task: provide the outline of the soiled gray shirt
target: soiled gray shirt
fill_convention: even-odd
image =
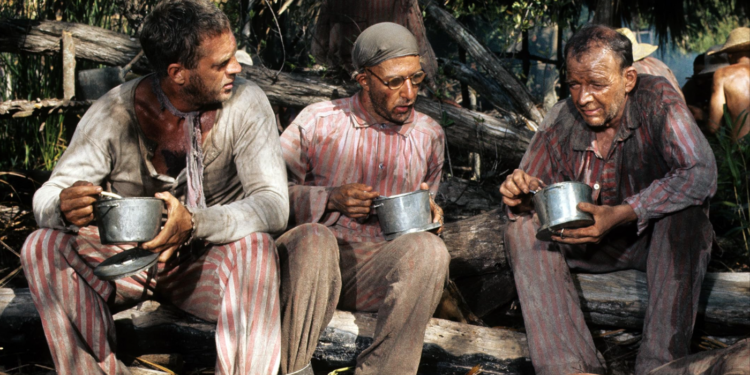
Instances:
[[[235,241],[255,232],[277,233],[285,229],[289,211],[287,182],[274,115],[266,96],[258,86],[238,77],[234,84],[234,94],[217,113],[215,123],[203,144],[204,168],[203,184],[208,208],[193,210],[194,228],[193,237],[213,243],[225,243]],[[108,185],[113,192],[129,197],[152,197],[156,192],[169,191],[183,201],[185,181],[185,170],[176,178],[157,173],[151,162],[156,144],[148,140],[141,131],[134,109],[135,90],[141,78],[119,86],[95,102],[80,121],[69,146],[60,159],[49,180],[35,193],[33,203],[35,217],[39,227],[77,230],[66,226],[60,210],[59,192],[81,179],[97,185]]]

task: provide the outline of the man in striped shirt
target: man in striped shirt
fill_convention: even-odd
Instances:
[[[227,16],[208,0],[161,1],[146,18],[140,38],[142,47],[156,73],[120,85],[95,102],[80,121],[71,142],[48,180],[34,195],[34,214],[40,228],[28,237],[23,247],[22,262],[36,308],[40,316],[58,375],[129,374],[128,368],[117,358],[115,326],[110,309],[123,309],[156,296],[199,318],[216,323],[216,374],[257,375],[276,375],[280,364],[280,338],[279,263],[271,233],[283,231],[288,217],[288,192],[273,111],[266,97],[258,86],[235,76],[242,70],[235,57],[236,45]],[[94,204],[105,185],[125,197],[158,197],[166,202],[168,217],[157,237],[139,247],[161,255],[155,268],[111,281],[99,277],[92,271],[106,259],[132,248],[134,244],[102,245],[97,228],[92,225]]]
[[[291,215],[290,226],[298,225],[277,240],[281,262],[282,336],[282,373],[312,373],[308,365],[321,331],[330,320],[336,306],[347,310],[378,312],[373,343],[357,357],[356,374],[415,374],[418,367],[426,326],[440,299],[448,271],[449,255],[444,244],[435,234],[424,232],[405,234],[391,241],[385,241],[377,218],[371,215],[370,206],[374,198],[428,189],[434,193],[438,189],[444,157],[444,132],[434,120],[414,110],[418,87],[424,78],[416,39],[405,27],[391,23],[379,23],[365,30],[356,41],[352,53],[357,72],[355,78],[362,87],[360,92],[349,98],[314,104],[306,107],[281,136],[283,154],[288,170]],[[433,222],[442,221],[441,209],[433,204]]]
[[[666,78],[675,89],[678,94],[684,99],[679,83],[671,70],[665,63],[658,59],[649,55],[653,53],[659,46],[643,43],[638,43],[635,35],[629,28],[621,28],[616,31],[627,37],[630,41],[633,47],[633,66],[639,75],[643,75],[647,74]]]
[[[570,276],[570,271],[607,272],[632,268],[647,271],[648,302],[640,350],[636,362],[636,374],[642,374],[674,359],[688,355],[701,285],[709,258],[713,232],[708,216],[708,200],[715,193],[717,173],[713,153],[678,93],[666,79],[649,75],[639,76],[632,66],[632,50],[628,39],[605,26],[590,26],[576,33],[567,43],[565,50],[571,98],[559,102],[547,115],[517,170],[507,177],[500,189],[513,221],[506,230],[505,243],[510,255],[524,318],[532,361],[538,374],[603,373],[605,365],[599,359],[580,307],[575,286]],[[539,227],[530,204],[530,191],[561,181],[579,181],[592,187],[594,204],[580,203],[577,208],[594,216],[595,223],[590,227],[562,230],[552,237],[552,242],[538,240],[535,235]]]

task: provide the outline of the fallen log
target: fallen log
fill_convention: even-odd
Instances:
[[[431,318],[425,335],[420,373],[464,374],[475,365],[482,365],[484,374],[514,374],[531,373],[526,337],[523,333],[475,326]],[[118,337],[118,346],[123,354],[136,355],[152,353],[180,353],[194,364],[212,365],[215,360],[214,339],[215,325],[197,319],[168,305],[162,305],[154,301],[148,301],[137,307],[114,314]],[[371,344],[376,322],[375,314],[337,311],[322,335],[314,355],[315,361],[328,367],[342,367],[354,364],[358,353]],[[0,338],[0,347],[4,347],[6,352],[14,348],[28,348],[29,344],[47,345],[41,330],[41,322],[27,289],[0,289],[0,330],[4,333]]]
[[[6,21],[0,21],[0,52],[58,53],[60,48],[59,40],[63,31],[70,31],[75,41],[77,57],[111,65],[126,65],[140,50],[139,41],[122,34],[92,26],[51,21],[36,22],[20,20]],[[432,117],[444,126],[448,143],[473,151],[483,151],[497,157],[509,165],[517,165],[529,144],[529,134],[513,128],[507,121],[473,111],[446,105],[420,96],[415,109]],[[324,83],[320,79],[285,73],[278,74],[262,67],[244,66],[242,75],[258,84],[266,93],[272,104],[283,106],[302,107],[312,103],[349,96],[358,90],[356,86],[341,86]],[[134,71],[149,72],[143,57],[134,66]],[[7,113],[15,113],[12,106]]]
[[[75,110],[83,112],[94,102],[90,100],[76,101],[70,101],[62,99],[40,99],[35,101],[21,100],[13,100],[4,102],[0,102],[0,119],[15,118],[19,118],[37,115],[49,115],[60,112],[64,110]]]
[[[515,107],[502,88],[496,83],[486,78],[482,74],[463,63],[438,57],[439,62],[444,74],[474,88],[479,95],[489,101],[492,106],[506,116],[510,117],[515,128],[522,132],[526,131],[526,135],[530,138],[538,127],[536,123],[516,113]]]
[[[523,114],[538,124],[543,120],[544,114],[542,110],[538,109],[528,90],[511,74],[504,68],[498,58],[484,46],[464,27],[449,13],[443,9],[433,0],[419,0],[420,4],[424,6],[429,14],[448,35],[464,49],[481,65],[494,80],[504,88],[517,106],[523,109]]]

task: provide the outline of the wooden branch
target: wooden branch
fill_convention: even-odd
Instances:
[[[486,78],[479,72],[462,63],[442,58],[437,59],[446,75],[470,86],[476,90],[480,95],[486,99],[497,109],[502,113],[513,119],[512,126],[520,132],[530,138],[537,127],[536,123],[516,113],[517,110],[505,91],[496,83]]]
[[[75,39],[77,57],[112,65],[126,65],[140,50],[139,42],[123,34],[113,32],[92,26],[52,21],[35,22],[29,21],[0,21],[0,52],[57,53],[60,48],[59,39],[64,31],[70,31]],[[443,120],[448,142],[462,148],[492,154],[510,165],[517,165],[529,143],[528,133],[513,129],[506,121],[477,112],[446,105],[421,97],[416,104],[416,109],[439,121]],[[262,67],[245,66],[242,75],[255,82],[265,91],[271,102],[278,105],[302,107],[315,102],[351,96],[358,88],[354,86],[340,86],[324,83],[320,79],[285,73],[278,74]],[[148,71],[144,57],[134,65],[134,70],[144,72]],[[16,113],[11,108],[0,113]],[[33,114],[24,109],[24,115]]]
[[[420,371],[424,373],[464,374],[473,366],[481,364],[485,374],[523,373],[530,370],[529,355],[525,335],[519,332],[481,327],[438,319],[430,319],[425,336]],[[172,307],[153,301],[148,301],[137,307],[114,314],[119,346],[123,353],[138,355],[148,353],[190,353],[192,360],[211,365],[215,359],[214,339],[215,325],[197,319]],[[322,334],[313,358],[335,368],[355,364],[356,355],[371,344],[376,322],[376,314],[336,311],[332,320]],[[6,350],[27,348],[31,345],[46,345],[38,315],[27,289],[0,289],[0,345]]]
[[[138,40],[124,34],[88,25],[55,21],[7,20],[0,20],[0,52],[53,54],[60,53],[60,39],[64,30],[72,34],[76,48],[76,57],[110,65],[124,66],[139,52],[141,48]],[[150,70],[145,58],[139,60],[134,69],[135,71],[146,72]]]
[[[94,102],[90,100],[78,101],[68,101],[61,99],[53,99],[55,98],[32,101],[22,100],[15,100],[4,102],[0,102],[0,119],[28,117],[34,115],[47,115],[60,112],[64,109],[71,109],[84,111]]]
[[[443,30],[473,57],[476,61],[480,63],[492,78],[506,90],[518,107],[523,108],[523,114],[538,123],[542,122],[544,115],[543,111],[537,108],[527,88],[503,67],[500,61],[488,48],[483,45],[464,27],[450,14],[439,6],[434,0],[420,0],[420,2]]]

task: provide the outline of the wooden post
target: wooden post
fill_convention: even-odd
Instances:
[[[75,95],[75,70],[76,66],[75,53],[76,55],[75,43],[71,32],[63,31],[62,36],[63,83],[63,99],[67,101],[71,100]]]

